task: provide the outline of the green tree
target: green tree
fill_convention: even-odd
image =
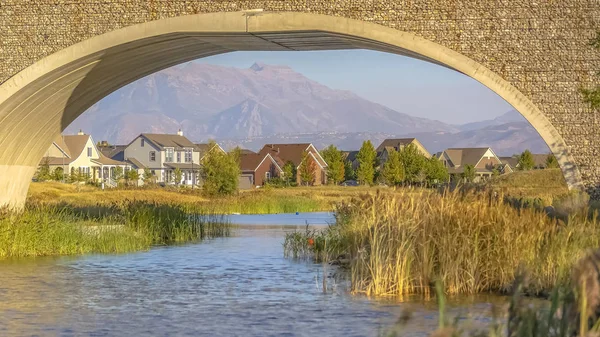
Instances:
[[[128,182],[129,183],[134,183],[137,187],[140,176],[137,170],[138,169],[131,169],[127,170],[125,175]]]
[[[296,167],[293,162],[289,161],[287,162],[286,162],[282,169],[283,171],[285,181],[288,186],[292,183],[296,183]]]
[[[476,176],[476,171],[474,167],[475,166],[468,164],[470,165],[465,165],[463,173],[461,175],[462,179],[466,182],[470,183],[474,181]]]
[[[553,154],[549,154],[546,159],[545,166],[546,164],[546,168],[550,169],[555,168],[559,168],[559,166],[558,162],[556,158]]]
[[[122,167],[118,166],[114,168],[113,178],[117,183],[121,181],[124,177],[124,172]]]
[[[302,184],[307,186],[309,185],[313,185],[315,181],[316,169],[316,165],[313,159],[309,156],[308,152],[304,151],[302,155],[301,163],[298,169],[298,174],[300,175],[300,179]]]
[[[581,90],[584,97],[584,101],[590,105],[592,109],[596,110],[600,110],[600,86],[592,89],[583,89]],[[590,45],[594,48],[600,51],[600,31],[598,31],[595,38],[591,41]],[[598,74],[600,76],[600,70]]]
[[[443,162],[433,156],[432,158],[426,160],[425,164],[425,168],[424,170],[428,184],[432,184],[446,182],[449,180],[449,176],[447,168],[444,166]]]
[[[384,180],[388,185],[393,186],[398,186],[403,182],[404,178],[404,168],[400,160],[400,156],[398,151],[392,150],[388,153],[388,158],[383,167],[381,174]]]
[[[180,168],[176,168],[174,171],[174,176],[175,184],[178,185],[180,184],[183,177],[183,173]]]
[[[51,179],[51,173],[49,163],[49,159],[45,158],[39,166],[35,175],[38,181],[46,181]]]
[[[240,167],[240,149],[237,148],[227,154],[220,151],[210,151],[204,156],[203,163],[201,170],[201,176],[203,180],[203,192],[208,195],[231,195],[237,191],[239,182],[239,176],[241,172]],[[217,145],[213,140],[209,144],[209,148],[213,148]]]
[[[535,163],[534,158],[532,154],[529,150],[525,150],[518,158],[518,166],[519,170],[525,170],[523,171],[531,170],[535,167]]]
[[[152,183],[153,181],[153,175],[150,169],[148,168],[144,168],[143,175],[143,181],[145,185],[148,185]]]
[[[336,185],[340,183],[344,180],[345,172],[345,167],[344,162],[343,155],[342,151],[338,150],[334,145],[331,145],[325,149],[321,153],[322,157],[326,162],[328,166],[327,169],[327,173],[328,183]]]
[[[52,179],[56,181],[61,181],[65,178],[64,175],[64,171],[62,167],[56,167],[52,172]]]
[[[357,155],[357,159],[359,164],[356,174],[357,179],[360,184],[365,185],[371,185],[374,183],[375,173],[375,169],[377,162],[377,153],[375,149],[370,140],[366,140],[368,141],[364,141]]]
[[[404,168],[405,176],[405,181],[411,183],[418,182],[421,173],[425,170],[426,166],[427,159],[418,149],[414,144],[410,144],[404,147],[399,153],[401,162]]]
[[[498,177],[500,174],[500,169],[499,171],[498,167],[494,167],[492,170],[492,177]]]
[[[345,180],[355,180],[356,178],[356,171],[353,169],[352,162],[348,161],[345,161],[344,164],[344,176]]]

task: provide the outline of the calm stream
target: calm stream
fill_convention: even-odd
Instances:
[[[425,336],[437,327],[437,307],[434,301],[425,301],[418,297],[406,299],[402,302],[377,300],[347,294],[346,282],[329,280],[330,292],[323,293],[321,285],[323,265],[283,258],[282,244],[286,231],[302,230],[307,220],[312,226],[334,221],[329,213],[255,216],[233,215],[230,220],[241,225],[231,237],[182,246],[160,247],[144,252],[122,255],[94,255],[79,257],[0,260],[0,336],[379,336],[396,321],[403,311],[412,312],[412,318],[400,335]],[[473,326],[484,326],[489,323],[493,303],[504,303],[504,299],[490,296],[451,301],[450,314],[463,317]],[[327,274],[337,273],[330,265]]]

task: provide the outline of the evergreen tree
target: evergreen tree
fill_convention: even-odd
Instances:
[[[301,183],[306,186],[313,185],[315,181],[316,169],[316,165],[313,159],[309,156],[308,152],[304,151],[302,155],[302,160],[298,170],[298,174],[300,174]]]
[[[230,195],[236,192],[238,188],[240,171],[240,149],[237,148],[227,154],[220,151],[209,151],[204,158],[201,173],[204,183],[202,188],[205,194],[210,195]],[[217,145],[212,140],[209,144],[209,148],[213,148]]]
[[[500,174],[500,169],[499,171],[498,167],[494,167],[492,170],[492,177],[498,177]]]
[[[525,170],[525,171],[534,169],[535,163],[532,153],[528,150],[526,150],[519,156],[518,160],[518,164],[519,170]]]
[[[589,104],[593,110],[600,110],[600,86],[592,89],[582,89],[582,93],[584,97],[584,101]],[[591,46],[600,51],[600,31],[598,31],[595,39],[590,42]],[[600,70],[598,74],[600,75]]]
[[[436,158],[433,157],[425,161],[425,170],[424,170],[428,184],[443,183],[449,181],[449,176],[447,168],[444,166],[443,162]]]
[[[465,182],[470,183],[474,181],[476,176],[476,171],[474,167],[475,166],[468,164],[470,165],[465,165],[463,173],[461,175],[462,178]]]
[[[549,154],[546,159],[546,168],[550,169],[555,168],[559,168],[559,166],[558,162],[556,158],[553,154]]]
[[[287,161],[289,162],[286,162],[282,169],[283,171],[285,181],[288,186],[296,182],[296,166],[291,161]]]
[[[45,160],[39,165],[37,170],[36,175],[35,175],[38,181],[46,181],[51,179],[51,175],[49,163],[49,159],[45,157]]]
[[[345,161],[344,164],[344,179],[347,180],[355,180],[356,178],[356,173],[352,166],[352,163],[349,161]]]
[[[342,151],[338,150],[333,144],[329,146],[320,153],[328,166],[327,169],[327,173],[328,183],[336,185],[340,183],[344,180],[345,172],[345,168]]]
[[[425,169],[427,159],[418,149],[414,144],[410,144],[406,146],[399,152],[400,156],[400,160],[404,168],[405,176],[405,181],[411,183],[418,182],[420,175]]]
[[[400,156],[398,151],[392,150],[388,154],[388,158],[383,167],[381,174],[385,182],[390,186],[397,186],[401,184],[404,179],[404,168],[400,160]]]
[[[183,177],[183,173],[180,168],[176,168],[174,171],[174,176],[175,184],[178,185],[181,183]]]
[[[357,179],[360,184],[365,185],[371,185],[374,183],[375,173],[375,169],[377,162],[377,153],[375,149],[370,140],[366,140],[368,141],[364,141],[357,155],[357,159],[359,162],[359,166],[356,173]]]

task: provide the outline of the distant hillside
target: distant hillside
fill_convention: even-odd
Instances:
[[[340,132],[382,132],[395,134],[436,131],[455,132],[458,128],[441,122],[412,116],[361,98],[351,92],[332,89],[313,81],[285,66],[272,66],[258,63],[247,69],[232,68],[191,62],[156,73],[137,81],[108,96],[82,115],[66,131],[72,133],[81,128],[90,133],[97,139],[107,140],[112,143],[126,143],[141,132],[176,132],[180,127],[190,139],[223,138],[243,138],[281,134],[331,131]]]

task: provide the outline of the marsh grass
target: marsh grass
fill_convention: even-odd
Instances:
[[[547,295],[554,286],[564,283],[573,264],[587,249],[596,248],[600,242],[600,229],[596,216],[590,217],[585,209],[571,215],[567,222],[548,217],[545,213],[530,209],[517,209],[495,200],[488,194],[463,193],[457,192],[440,194],[423,192],[415,193],[397,191],[393,193],[384,192],[355,199],[339,208],[337,214],[338,220],[333,229],[322,234],[334,233],[332,241],[338,242],[339,246],[337,253],[349,259],[353,292],[381,296],[399,296],[407,294],[432,294],[434,280],[440,280],[444,286],[444,292],[450,294],[469,294],[485,292],[507,293],[511,291],[516,271],[524,267],[529,273],[528,281],[524,288],[527,293],[535,295]],[[295,238],[293,242],[303,242],[301,238]]]
[[[74,208],[64,204],[58,205],[37,204],[29,203],[22,213],[2,212],[0,216],[0,258],[15,257],[61,255],[73,255],[91,253],[123,253],[148,249],[153,245],[160,245],[185,242],[193,242],[208,238],[230,235],[230,225],[220,216],[200,212],[197,208],[156,204],[140,201],[125,201],[119,204],[86,208]]]

